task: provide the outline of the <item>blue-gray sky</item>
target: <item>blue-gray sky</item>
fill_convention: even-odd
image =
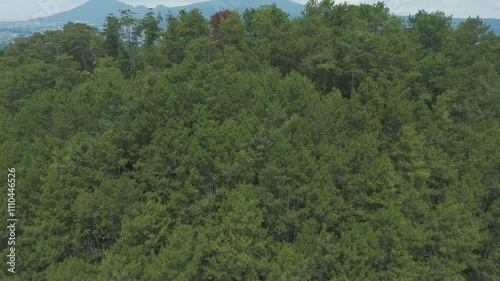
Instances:
[[[465,17],[478,15],[484,18],[500,18],[500,0],[385,0],[386,3],[393,13],[404,15],[416,13],[420,9],[430,11],[440,10],[455,17]],[[71,9],[88,1],[89,0],[0,0],[0,21],[4,21],[25,20],[33,18],[42,17],[61,12],[66,10]],[[144,5],[150,7],[154,7],[159,4],[170,6],[180,6],[202,1],[200,0],[119,0],[132,5]],[[349,0],[345,2],[357,4],[362,2],[367,3],[375,3],[380,0]],[[240,1],[252,1],[250,0],[227,0],[236,3]],[[300,3],[304,3],[308,0],[292,0]],[[344,1],[335,1],[339,3]]]

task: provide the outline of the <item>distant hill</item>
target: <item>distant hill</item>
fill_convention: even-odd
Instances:
[[[91,0],[73,9],[63,12],[44,18],[35,19],[34,21],[64,24],[70,21],[75,22],[84,22],[94,24],[103,23],[106,17],[110,13],[114,13],[115,15],[119,15],[119,10],[123,10],[130,9],[144,14],[147,10],[147,8],[143,6],[136,7],[114,0]]]
[[[147,13],[148,8],[144,6],[132,6],[116,0],[91,0],[71,10],[44,18],[35,19],[34,21],[62,25],[70,21],[75,22],[83,22],[95,25],[101,25],[104,23],[106,16],[112,13],[119,17],[120,11],[129,9],[137,15],[138,19]],[[201,10],[203,15],[208,18],[211,15],[220,10],[225,9],[235,10],[242,12],[249,8],[256,8],[260,6],[275,3],[278,7],[286,12],[292,17],[298,17],[303,9],[304,5],[287,0],[264,0],[242,1],[213,0],[210,1],[172,8],[160,5],[153,9],[154,14],[160,13],[164,15],[171,13],[175,15],[182,9],[189,10],[197,8]]]
[[[500,34],[500,19],[483,19],[484,22],[490,25],[492,29],[495,33]]]
[[[147,13],[148,8],[144,6],[132,6],[116,0],[91,0],[71,10],[47,17],[34,20],[40,23],[46,23],[52,26],[56,25],[61,26],[70,21],[75,22],[82,22],[101,27],[104,23],[106,16],[112,13],[119,16],[121,10],[130,9],[139,18]],[[304,6],[301,4],[287,0],[262,0],[242,1],[220,0],[213,0],[194,4],[176,7],[168,7],[160,5],[153,9],[155,14],[161,13],[163,16],[169,13],[176,14],[183,9],[188,11],[196,8],[201,10],[203,15],[207,18],[216,12],[225,9],[235,10],[242,12],[249,8],[256,8],[262,5],[266,5],[274,3],[281,9],[290,15],[290,17],[296,17],[300,16]],[[482,19],[489,25],[495,33],[500,34],[500,19]],[[466,19],[455,18],[453,22],[457,23]]]
[[[485,18],[487,19],[482,19],[486,24],[490,25],[491,29],[497,34],[500,34],[500,19]],[[459,23],[467,19],[458,18],[454,18],[453,21],[458,24]]]
[[[218,11],[225,9],[229,9],[230,10],[234,9],[240,12],[242,12],[249,8],[256,8],[263,5],[267,5],[275,3],[278,7],[290,15],[290,17],[299,17],[304,7],[303,5],[298,3],[287,0],[263,0],[241,1],[227,1],[217,0],[215,1],[210,1],[192,4],[187,6],[175,7],[170,9],[173,14],[178,13],[181,9],[190,10],[196,8],[200,9],[205,17],[209,17]],[[162,10],[157,7],[155,10],[163,13]],[[236,5],[230,3],[232,2],[237,2]]]
[[[483,18],[482,20],[488,25],[489,25],[492,31],[497,34],[500,34],[500,19],[488,18]],[[455,26],[462,22],[466,20],[466,18],[452,18],[452,24]],[[410,17],[408,16],[401,16],[406,20]]]
[[[0,22],[0,45],[3,46],[11,42],[15,37],[32,35],[32,33],[46,30],[62,28],[68,22],[82,22],[97,27],[102,28],[106,17],[111,13],[117,16],[120,16],[120,10],[125,10],[129,9],[135,13],[137,18],[141,18],[148,12],[148,8],[144,6],[134,6],[115,0],[91,0],[71,10],[56,14],[48,17],[35,19],[30,21],[16,22]],[[153,9],[154,13],[164,15],[171,13],[175,15],[181,10],[200,9],[203,15],[207,18],[214,13],[223,9],[235,10],[242,12],[249,8],[256,8],[262,5],[267,5],[275,3],[279,8],[288,13],[291,18],[299,17],[304,7],[303,5],[289,0],[243,0],[239,1],[229,0],[213,0],[177,7],[168,7],[159,5]],[[482,19],[488,24],[495,33],[500,34],[500,19]],[[466,19],[454,18],[453,21],[456,24]]]

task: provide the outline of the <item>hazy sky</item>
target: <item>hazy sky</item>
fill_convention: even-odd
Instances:
[[[393,13],[404,15],[413,14],[420,9],[431,11],[440,10],[455,17],[466,17],[470,15],[474,16],[478,15],[484,18],[500,18],[500,0],[386,0],[387,5]],[[68,10],[88,1],[89,0],[0,0],[0,21],[24,20],[46,16]],[[134,5],[143,5],[151,7],[161,4],[168,6],[178,6],[201,2],[200,0],[121,0],[124,2]],[[379,0],[348,0],[349,3],[375,3]],[[225,0],[234,3],[241,1],[252,1],[250,0]],[[292,0],[300,3],[304,3],[308,0]],[[339,3],[344,1],[335,1]]]

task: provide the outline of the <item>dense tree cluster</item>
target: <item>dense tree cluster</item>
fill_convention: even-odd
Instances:
[[[325,0],[308,2],[302,16],[293,20],[274,4],[243,12],[221,11],[206,20],[198,9],[163,18],[150,13],[138,20],[129,10],[107,18],[103,32],[81,23],[69,23],[61,30],[49,31],[18,39],[0,52],[0,161],[6,174],[7,166],[17,169],[18,257],[15,276],[3,270],[1,280],[98,280],[500,280],[500,39],[479,18],[470,18],[456,26],[444,13],[420,11],[406,20],[392,15],[384,4],[338,4]],[[1,239],[1,257],[8,255],[6,239]],[[7,212],[1,211],[0,220],[6,222]],[[2,206],[7,206],[7,197],[2,195]],[[1,237],[8,237],[4,226]]]

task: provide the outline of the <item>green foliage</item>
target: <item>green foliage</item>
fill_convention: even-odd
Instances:
[[[414,33],[417,40],[416,43],[419,43],[424,53],[427,51],[440,51],[444,44],[450,34],[451,24],[451,16],[447,16],[442,12],[436,12],[430,13],[420,10],[415,16],[409,16],[408,22],[411,27],[410,32]]]
[[[139,33],[144,32],[144,46],[147,48],[153,46],[153,45],[159,36],[160,27],[159,26],[161,19],[160,17],[155,17],[151,9],[144,17],[144,18],[139,21],[138,29]]]
[[[240,13],[223,9],[206,20],[198,9],[166,16],[167,28],[161,26],[163,19],[150,11],[140,20],[127,10],[118,17],[108,15],[103,32],[81,23],[68,23],[63,29],[21,38],[0,51],[0,162],[18,171],[16,203],[19,226],[16,277],[0,272],[0,280],[152,280],[498,280],[500,276],[500,173],[500,39],[478,18],[470,18],[454,27],[449,17],[440,12],[420,11],[406,21],[393,15],[383,3],[354,5],[326,0],[307,2],[302,17],[291,19],[274,4]],[[0,252],[5,257],[10,251],[4,240]]]
[[[121,35],[121,30],[122,26],[119,19],[111,14],[105,18],[106,20],[103,31],[103,36],[105,41],[104,43],[104,47],[106,54],[112,57],[117,58],[120,52],[123,47],[123,43],[120,39]]]
[[[63,28],[62,36],[60,44],[61,44],[61,51],[66,54],[72,56],[74,60],[80,62],[82,69],[86,71],[92,71],[93,64],[95,57],[99,56],[101,42],[102,38],[97,35],[97,29],[81,23],[68,23]]]
[[[60,263],[53,264],[47,268],[44,274],[44,280],[67,281],[88,281],[93,280],[93,276],[97,275],[98,271],[95,265],[88,264],[84,260],[72,257],[67,259]]]

